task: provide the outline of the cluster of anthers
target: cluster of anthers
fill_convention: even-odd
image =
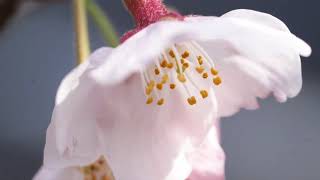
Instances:
[[[84,180],[114,180],[112,173],[104,157],[100,157],[97,161],[92,164],[89,165],[84,167],[81,167],[80,170],[84,176]]]
[[[164,50],[156,61],[153,68],[148,68],[141,72],[143,84],[145,88],[145,94],[147,98],[146,104],[151,104],[154,102],[160,106],[164,104],[165,100],[161,91],[166,88],[171,90],[175,90],[179,84],[180,84],[187,96],[187,102],[191,105],[195,105],[197,102],[197,97],[204,99],[209,96],[208,90],[198,86],[206,83],[199,83],[199,76],[202,80],[206,81],[210,80],[216,86],[220,85],[222,81],[218,75],[218,71],[216,70],[213,62],[208,55],[202,48],[201,46],[194,42],[189,42],[187,43],[174,44],[171,48]],[[190,92],[198,92],[197,94],[193,94]]]

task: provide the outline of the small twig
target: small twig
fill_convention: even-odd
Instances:
[[[85,61],[85,59],[89,56],[90,52],[90,47],[88,31],[88,27],[86,11],[86,0],[73,0],[74,14],[74,19],[76,36],[76,40],[77,60],[77,64],[80,64]]]

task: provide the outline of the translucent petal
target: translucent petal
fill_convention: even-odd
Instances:
[[[83,175],[81,174],[79,169],[75,168],[56,169],[52,169],[44,167],[42,167],[33,179],[34,180],[80,180],[84,179]]]
[[[197,147],[203,140],[217,115],[214,92],[210,92],[211,97],[193,107],[189,106],[178,90],[165,95],[166,103],[162,106],[146,106],[145,101],[145,96],[142,89],[140,76],[132,73],[126,80],[116,84],[101,84],[89,74],[100,66],[101,62],[107,61],[110,50],[99,50],[90,57],[88,63],[81,65],[69,74],[62,83],[57,94],[57,101],[50,126],[47,133],[47,139],[45,151],[45,165],[49,167],[62,168],[88,164],[96,160],[101,154],[105,156],[112,169],[116,179],[135,179],[146,180],[155,179],[164,180],[185,179],[191,173],[191,166],[185,163],[184,154],[188,152],[191,147]],[[171,172],[175,169],[179,169],[179,173]],[[107,79],[109,72],[105,70]],[[102,56],[96,55],[102,51]]]

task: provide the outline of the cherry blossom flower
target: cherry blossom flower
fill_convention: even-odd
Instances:
[[[64,78],[58,90],[51,124],[48,128],[43,168],[34,179],[72,179],[70,175],[76,179],[84,176],[82,167],[92,163],[102,155],[106,158],[116,180],[224,180],[224,153],[219,144],[219,119],[234,114],[242,108],[249,109],[258,109],[257,98],[265,98],[272,93],[280,103],[297,95],[301,88],[302,84],[300,55],[309,56],[312,50],[308,45],[291,33],[284,23],[271,15],[250,10],[234,10],[219,17],[185,16],[167,10],[161,0],[124,0],[125,4],[136,21],[137,27],[124,35],[121,44],[116,48],[102,48],[93,53],[85,63],[76,68]],[[97,173],[89,171],[93,179],[101,176],[101,170]]]

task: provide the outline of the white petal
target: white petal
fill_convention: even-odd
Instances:
[[[208,41],[212,40],[232,38],[234,36],[239,36],[239,31],[249,30],[251,33],[260,32],[264,35],[274,37],[272,38],[282,37],[279,39],[285,39],[285,43],[288,48],[293,48],[299,54],[307,56],[311,54],[311,48],[301,40],[292,34],[284,31],[279,31],[279,29],[284,30],[285,28],[283,24],[278,25],[279,20],[273,23],[271,21],[277,19],[269,15],[265,18],[257,18],[253,17],[254,11],[250,11],[251,15],[244,16],[246,10],[242,10],[240,14],[235,11],[221,18],[211,17],[190,17],[186,18],[186,21],[162,21],[151,25],[141,31],[130,38],[124,43],[117,47],[111,54],[107,61],[96,70],[91,73],[91,76],[102,84],[113,84],[122,81],[134,72],[137,72],[147,64],[155,60],[164,49],[170,47],[174,43],[189,41],[193,40],[202,41]],[[277,28],[269,28],[269,24],[277,24]],[[257,21],[263,20],[267,19],[267,23],[257,23]],[[259,16],[263,16],[262,12]]]
[[[244,23],[245,20],[249,24],[255,23],[255,26],[258,25],[262,26],[264,28],[274,28],[274,29],[286,32],[290,32],[290,31],[286,25],[280,20],[273,16],[269,14],[245,9],[237,9],[239,10],[234,10],[227,13],[222,16],[222,18],[231,18],[241,22],[238,23]],[[303,56],[307,56],[306,57],[311,55],[311,47],[309,46],[304,42],[298,38],[295,38],[296,43],[297,47],[296,51]]]
[[[56,169],[52,169],[44,167],[42,167],[32,180],[80,180],[84,179],[84,178],[79,169],[75,168]]]
[[[103,128],[106,155],[116,178],[121,179],[137,179],[144,180],[155,179],[164,180],[185,179],[190,174],[191,168],[188,164],[180,163],[184,161],[182,155],[188,151],[188,145],[197,146],[203,139],[211,125],[215,115],[213,100],[208,100],[193,107],[187,105],[186,100],[182,98],[178,92],[169,95],[165,97],[166,101],[165,105],[161,107],[153,106],[146,106],[144,103],[145,99],[140,85],[138,76],[133,76],[124,84],[111,88],[105,89],[105,117],[98,122],[102,123],[99,126]],[[178,169],[179,173],[175,172],[171,173],[172,169]],[[112,96],[116,99],[111,101]],[[210,97],[214,98],[214,94]]]
[[[309,55],[311,52],[311,48],[301,40],[291,34],[284,24],[279,20],[270,15],[248,10],[231,11],[219,19],[225,23],[217,24],[216,22],[218,18],[196,17],[197,21],[204,23],[201,27],[210,32],[203,32],[203,36],[212,34],[211,40],[204,41],[202,40],[198,42],[208,53],[215,63],[224,82],[215,89],[218,100],[219,116],[229,116],[237,112],[240,108],[255,109],[259,107],[256,97],[265,98],[272,92],[279,102],[284,102],[289,98],[295,97],[299,92],[302,85],[301,64],[299,55]],[[223,29],[224,26],[225,31],[219,33],[219,38],[215,37],[219,30]],[[215,29],[210,27],[212,23],[217,25]],[[189,21],[195,24],[194,20]]]
[[[264,26],[267,28],[274,28],[274,29],[286,32],[290,32],[287,26],[280,20],[276,18],[269,14],[255,11],[253,10],[242,9],[238,9],[229,12],[220,17],[225,18],[237,18],[240,20],[246,20],[252,22],[253,22],[259,25]]]
[[[219,137],[220,135],[218,121],[212,128],[209,132],[206,138],[202,144],[192,153],[188,156],[188,161],[192,164],[193,170],[191,174],[187,180],[223,180],[224,178],[224,168],[225,156],[223,151],[220,145],[220,141]]]
[[[96,160],[102,152],[100,146],[98,128],[95,119],[97,111],[101,110],[102,108],[99,103],[100,95],[93,93],[95,90],[94,82],[85,78],[84,74],[89,70],[97,66],[101,62],[98,62],[105,59],[112,50],[108,48],[102,48],[98,50],[90,57],[91,61],[87,61],[76,68],[64,78],[58,90],[56,98],[56,103],[52,117],[52,120],[47,131],[46,143],[44,155],[44,164],[51,168],[60,168],[78,165],[85,165]]]

